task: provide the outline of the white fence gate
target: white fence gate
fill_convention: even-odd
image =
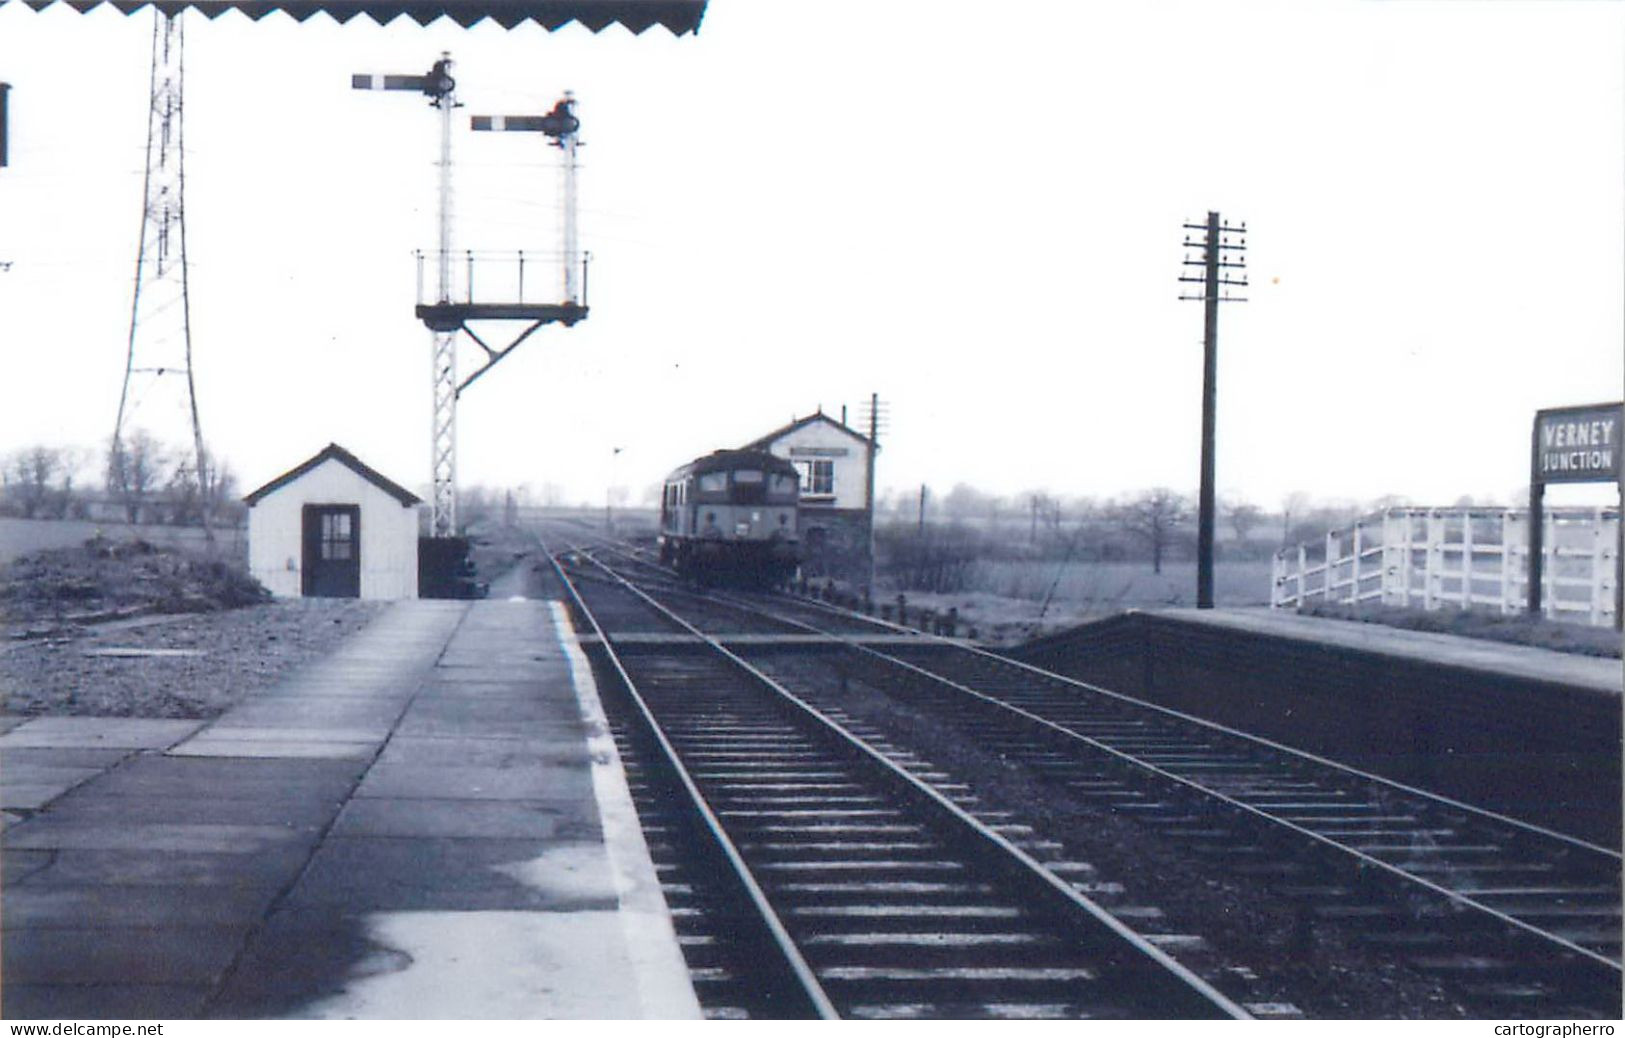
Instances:
[[[1328,532],[1323,542],[1308,542],[1275,554],[1271,607],[1296,609],[1319,603],[1368,603],[1433,610],[1448,606],[1463,609],[1486,608],[1509,614],[1523,611],[1527,606],[1528,513],[1525,509],[1471,508],[1395,508],[1363,518],[1348,528]],[[1609,508],[1545,508],[1542,611],[1550,618],[1600,625],[1614,624],[1619,551],[1619,509]]]

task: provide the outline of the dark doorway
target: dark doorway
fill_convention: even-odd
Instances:
[[[358,505],[304,505],[303,510],[303,545],[302,594],[307,597],[359,597],[360,518]]]

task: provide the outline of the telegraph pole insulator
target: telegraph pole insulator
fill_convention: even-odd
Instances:
[[[1201,276],[1181,275],[1179,281],[1203,285],[1199,294],[1182,294],[1179,299],[1204,302],[1204,362],[1201,465],[1199,496],[1197,608],[1213,609],[1213,573],[1215,513],[1215,455],[1218,303],[1227,301],[1244,302],[1246,298],[1229,294],[1229,289],[1247,287],[1245,272],[1246,226],[1223,224],[1218,212],[1208,212],[1205,224],[1184,224],[1185,230],[1202,232],[1200,241],[1185,235],[1184,247],[1201,251],[1197,258],[1186,257],[1184,266],[1203,268]]]

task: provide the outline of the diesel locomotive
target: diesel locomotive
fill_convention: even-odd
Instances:
[[[666,478],[662,501],[659,543],[661,561],[701,583],[728,583],[762,587],[783,585],[793,576],[800,559],[796,524],[801,475],[793,464],[764,450],[717,450],[675,470]]]

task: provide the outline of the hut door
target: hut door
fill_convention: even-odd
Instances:
[[[302,594],[307,597],[359,597],[360,514],[358,505],[306,505],[303,509],[303,547]]]

